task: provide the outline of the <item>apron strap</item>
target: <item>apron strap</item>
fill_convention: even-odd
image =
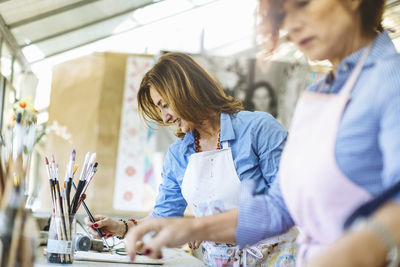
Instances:
[[[359,60],[355,68],[351,74],[351,75],[347,80],[345,84],[341,90],[339,94],[342,95],[346,95],[350,94],[356,83],[361,72],[367,57],[371,49],[372,45],[372,43],[365,48],[364,49],[360,59]],[[319,93],[322,91],[326,84],[326,78],[325,81],[321,83],[316,92]],[[327,74],[332,76],[332,73]]]
[[[397,194],[400,192],[400,181],[397,182],[397,183],[393,185],[371,200],[363,204],[356,209],[346,220],[343,227],[345,229],[349,228],[356,220],[360,218],[364,218],[368,217],[379,208],[384,205],[387,201],[393,198]]]
[[[225,149],[229,148],[229,142],[228,141],[225,141],[221,142],[222,147],[221,145],[222,150],[223,149]]]

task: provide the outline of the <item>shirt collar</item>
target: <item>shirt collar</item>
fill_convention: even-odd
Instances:
[[[396,49],[387,31],[384,31],[377,36],[373,42],[371,50],[365,62],[364,67],[369,67],[375,64],[378,59],[386,57],[397,53]],[[348,70],[352,69],[357,63],[361,57],[363,49],[359,49],[359,50],[350,55],[341,61],[336,71],[342,71],[346,72]]]
[[[186,133],[183,139],[181,149],[181,153],[186,154],[188,152],[189,146],[193,146],[194,142],[195,141],[193,132],[190,132]]]
[[[234,140],[235,138],[235,134],[233,129],[232,122],[230,114],[225,113],[221,113],[220,116],[221,134],[220,139],[221,143],[223,141]]]
[[[235,139],[235,134],[233,129],[232,122],[230,114],[225,113],[221,113],[220,116],[220,121],[221,133],[220,140],[221,142]],[[194,141],[194,136],[193,132],[190,132],[186,133],[182,141],[183,143],[181,148],[181,152],[185,154],[188,152],[190,146],[193,146],[195,139]]]

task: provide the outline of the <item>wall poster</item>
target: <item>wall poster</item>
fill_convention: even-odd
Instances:
[[[144,75],[154,64],[154,58],[149,56],[130,56],[127,60],[126,76],[122,108],[120,131],[117,161],[116,166],[116,176],[113,207],[118,210],[126,210],[138,212],[147,212],[152,210],[157,192],[158,182],[155,178],[154,171],[155,135],[153,130],[148,128],[138,114],[137,103],[137,94],[141,80]]]

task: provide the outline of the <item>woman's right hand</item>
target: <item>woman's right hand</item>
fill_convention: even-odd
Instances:
[[[114,220],[106,216],[101,215],[97,215],[95,216],[94,217],[95,221],[96,222],[92,223],[87,216],[85,219],[85,222],[88,227],[88,231],[93,237],[94,238],[99,239],[101,238],[98,233],[97,234],[96,228],[100,230],[104,237],[108,238],[114,236],[121,236],[124,234],[125,230],[125,226],[123,222]]]
[[[170,247],[176,247],[184,244],[191,240],[195,231],[194,220],[193,218],[148,218],[140,222],[137,226],[130,229],[126,237],[126,250],[132,262],[139,251],[152,258],[156,258],[161,259],[162,257],[161,249],[163,246]],[[137,242],[142,240],[143,236],[150,232],[155,232],[151,239],[144,244],[141,242]]]

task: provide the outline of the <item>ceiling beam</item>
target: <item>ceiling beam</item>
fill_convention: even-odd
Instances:
[[[387,1],[386,6],[386,8],[391,8],[395,6],[400,5],[400,0],[392,0],[390,1],[391,0]]]
[[[145,26],[150,25],[169,18],[191,11],[195,9],[203,7],[214,3],[220,1],[218,0],[213,0],[215,1],[208,2],[204,4],[194,6],[194,7],[174,14],[164,17],[148,23],[146,24],[141,24],[125,30],[114,34],[110,34],[106,35],[100,37],[77,45],[69,48],[58,51],[53,52],[55,53],[47,54],[44,58],[31,62],[31,64],[33,64],[37,63],[46,59],[63,53],[92,43],[105,39],[109,37],[119,35]]]
[[[98,24],[105,21],[118,17],[128,14],[135,11],[136,10],[145,7],[149,5],[154,4],[154,2],[149,2],[142,5],[122,11],[117,13],[88,23],[72,28],[63,31],[34,40],[33,40],[28,44],[24,44],[19,47],[23,48],[30,45],[35,44],[49,40],[75,31]]]
[[[84,0],[72,4],[43,13],[39,14],[35,16],[31,17],[12,23],[8,25],[9,29],[12,29],[18,27],[49,17],[62,13],[75,9],[94,2],[98,1],[100,0]]]
[[[30,65],[28,61],[25,57],[15,38],[9,30],[2,16],[0,14],[0,33],[3,38],[3,39],[7,44],[11,51],[11,52],[16,59],[20,62],[23,70],[25,71],[29,71],[31,70]]]

